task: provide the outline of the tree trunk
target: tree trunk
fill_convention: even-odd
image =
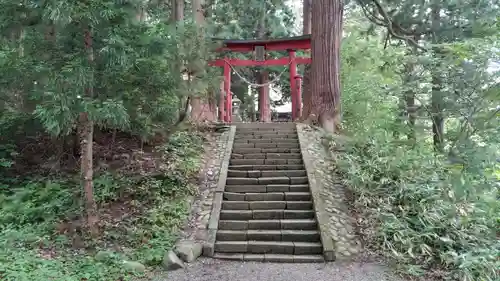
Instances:
[[[311,113],[312,103],[312,95],[310,83],[311,67],[310,65],[305,65],[304,70],[302,90],[303,104],[302,116],[300,118],[302,121],[307,119]],[[303,0],[303,35],[311,34],[311,20],[312,0]]]
[[[184,0],[171,0],[171,6],[172,10],[171,15],[172,15],[171,20],[172,22],[176,22],[183,21],[184,19],[184,9],[185,3],[184,5]]]
[[[97,235],[98,231],[97,226],[98,221],[97,206],[94,198],[93,181],[93,129],[94,125],[87,112],[81,112],[79,116],[79,123],[78,128],[80,140],[81,160],[81,176],[85,197],[85,205],[87,217],[87,224],[93,236]],[[85,32],[85,48],[87,52],[89,65],[92,65],[94,61],[92,36],[91,32],[88,28]],[[86,94],[89,99],[93,98],[94,90],[92,84],[86,87]],[[93,78],[91,82],[93,84]]]
[[[415,141],[415,123],[416,119],[415,96],[415,92],[413,88],[409,88],[405,90],[399,98],[399,111],[396,122],[398,125],[402,125],[406,120],[406,125],[408,128],[407,139],[414,143]],[[407,87],[411,87],[411,85],[415,80],[413,74],[415,66],[413,62],[406,62],[404,66],[404,73],[402,74],[402,78]],[[398,126],[397,125],[392,135],[396,138],[400,137],[399,136]],[[410,50],[406,54],[411,55]]]
[[[318,114],[318,120],[323,129],[333,134],[339,128],[341,120],[340,89],[340,47],[342,35],[343,0],[314,0],[312,6],[312,62],[311,69],[312,101],[312,111]]]
[[[184,0],[171,0],[171,20],[170,18],[171,23],[175,24],[179,22],[184,20]],[[182,115],[186,113],[185,108],[185,100],[188,98],[183,95],[182,91],[179,91],[178,97],[179,101],[178,112],[177,111],[179,119],[180,120],[184,118]],[[183,67],[182,64],[181,60],[177,60],[173,62],[175,64],[175,68],[178,69],[179,75],[181,75]]]
[[[408,123],[409,131],[407,135],[407,138],[413,143],[417,142],[416,141],[416,134],[415,130],[416,116],[415,95],[415,91],[413,90],[408,90],[405,94],[406,108],[408,119]]]
[[[191,97],[191,102],[192,107],[191,116],[191,120],[196,123],[200,123],[204,121],[215,122],[216,120],[216,109],[209,104],[215,104],[215,101],[208,101],[211,95],[209,95],[204,97],[194,96]],[[192,8],[194,19],[197,24],[199,28],[199,40],[204,40],[204,31],[205,19],[203,7],[203,0],[192,0]]]
[[[416,93],[413,87],[405,93],[406,110],[408,121],[409,133],[408,131],[407,137],[413,144],[416,143],[416,136],[415,125],[417,116],[417,108],[415,104],[415,97]],[[415,82],[415,76],[414,72],[415,68],[415,64],[411,63],[407,63],[407,83],[411,83],[413,86],[413,82]],[[412,46],[413,50],[413,53],[417,53],[419,51],[416,46]],[[415,43],[419,41],[421,37],[418,35],[414,37]]]
[[[444,108],[443,104],[442,87],[442,80],[440,70],[440,63],[438,62],[434,67],[432,74],[432,91],[431,102],[433,139],[434,147],[436,151],[442,152],[444,148],[444,117],[443,112]],[[439,1],[435,0],[435,1],[431,8],[433,37],[432,40],[434,44],[438,44],[440,41],[439,37],[438,32],[440,28],[440,13],[441,9]],[[439,58],[440,55],[438,50],[436,48],[433,53]]]

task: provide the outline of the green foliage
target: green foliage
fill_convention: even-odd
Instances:
[[[76,225],[81,223],[80,214],[82,214],[81,191],[77,180],[60,178],[49,180],[36,178],[15,183],[4,181],[6,187],[0,191],[0,239],[2,243],[0,250],[0,270],[3,280],[29,281],[34,280],[103,280],[129,280],[132,276],[123,261],[137,261],[149,266],[155,266],[161,263],[165,251],[172,247],[177,235],[187,216],[188,206],[186,197],[193,194],[192,177],[197,174],[202,147],[202,138],[195,132],[178,132],[172,136],[168,143],[160,147],[158,153],[163,156],[159,160],[162,164],[160,175],[135,178],[124,175],[105,173],[97,176],[94,183],[96,201],[100,207],[103,233],[99,240],[88,240],[84,233],[75,232],[61,233],[58,228],[64,227],[66,223]],[[85,249],[79,248],[72,249],[75,239],[82,239],[85,244]]]
[[[180,101],[191,93],[204,93],[213,79],[205,73],[205,62],[208,57],[208,43],[200,39],[196,26],[190,21],[177,27],[166,24],[167,13],[149,7],[151,12],[144,21],[137,21],[136,16],[140,10],[140,3],[135,1],[130,2],[101,0],[87,3],[60,1],[45,2],[42,7],[35,3],[7,4],[0,14],[0,22],[5,24],[5,34],[1,39],[7,43],[0,46],[0,108],[9,110],[11,115],[21,112],[39,121],[47,133],[58,136],[71,134],[74,130],[80,113],[85,111],[98,127],[127,131],[147,139],[160,132],[169,131],[171,126],[177,121]],[[185,68],[196,72],[196,79],[187,87],[181,77],[180,70]],[[25,18],[31,16],[29,20],[11,22],[12,18]],[[87,30],[90,37],[86,38]]]
[[[345,145],[345,153],[336,153],[337,168],[355,194],[354,205],[360,213],[363,236],[371,247],[392,259],[402,272],[417,276],[429,274],[438,277],[455,280],[499,280],[500,242],[497,232],[500,228],[499,157],[498,119],[499,92],[491,89],[496,87],[498,74],[487,72],[488,61],[496,58],[489,38],[473,39],[448,45],[449,55],[438,58],[421,55],[405,55],[406,50],[393,46],[383,49],[378,38],[362,36],[353,30],[344,40],[342,52],[343,124],[349,137]],[[446,154],[437,153],[433,148],[426,106],[430,100],[431,76],[438,66],[442,74],[443,95],[446,106]],[[413,92],[418,106],[416,124],[412,126],[407,117],[400,119],[401,97],[409,91]],[[413,73],[406,70],[409,64],[417,65]],[[332,138],[330,145],[340,145],[339,140]],[[357,26],[347,24],[347,30]]]

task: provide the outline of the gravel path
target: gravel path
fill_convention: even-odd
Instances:
[[[241,262],[234,262],[219,260],[202,258],[192,264],[188,265],[186,269],[169,272],[166,272],[153,278],[152,281],[261,281],[404,281],[396,276],[391,276],[386,268],[380,265],[372,263],[344,263],[335,262],[324,264],[288,264]]]

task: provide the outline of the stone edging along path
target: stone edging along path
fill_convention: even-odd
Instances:
[[[335,255],[335,260],[352,260],[357,258],[361,251],[361,242],[358,236],[355,235],[355,227],[356,223],[354,219],[351,215],[347,205],[346,188],[333,170],[333,164],[330,152],[326,150],[322,143],[324,133],[320,130],[316,130],[305,124],[297,124],[297,129],[301,146],[301,150],[308,175],[316,213],[321,232],[321,237],[323,245],[325,251],[332,251]]]
[[[318,175],[314,165],[313,156],[309,152],[308,147],[312,145],[307,138],[301,125],[302,124],[297,124],[297,129],[302,157],[309,181],[309,186],[312,197],[313,205],[317,221],[323,248],[323,254],[325,261],[334,261],[336,257],[335,256],[334,242],[326,230],[328,219],[325,213],[325,202],[321,199],[320,189],[323,188],[322,183],[323,185],[321,174]]]
[[[208,233],[206,241],[203,247],[203,255],[211,258],[214,254],[214,249],[216,236],[218,227],[218,223],[222,206],[223,194],[227,178],[229,163],[232,151],[236,129],[236,125],[232,125],[229,130],[229,134],[228,136],[223,158],[220,167],[218,181],[213,200],[212,209],[208,223]]]

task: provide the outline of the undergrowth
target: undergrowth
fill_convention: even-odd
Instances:
[[[60,175],[54,178],[36,177],[21,180],[17,178],[2,178],[0,195],[0,279],[11,281],[55,280],[68,281],[94,280],[105,281],[126,280],[137,273],[136,266],[155,266],[161,263],[164,254],[173,244],[179,229],[186,219],[188,206],[185,199],[195,191],[192,180],[197,173],[202,147],[202,139],[200,135],[192,132],[178,132],[172,136],[167,144],[159,147],[156,152],[158,165],[155,175],[135,176],[108,171],[99,173],[94,180],[95,196],[99,207],[101,232],[98,238],[89,237],[83,227],[84,219],[80,217],[83,212],[81,188],[77,179],[69,175]]]
[[[500,147],[498,140],[498,112],[491,109],[498,102],[483,98],[485,87],[491,77],[485,74],[480,62],[472,72],[477,79],[483,72],[483,82],[464,84],[469,78],[461,66],[446,61],[447,69],[437,70],[425,65],[417,65],[423,69],[429,67],[430,72],[444,72],[448,79],[441,87],[455,89],[444,110],[445,134],[442,138],[442,148],[433,145],[432,115],[425,110],[417,112],[412,122],[409,114],[408,93],[412,93],[420,110],[430,107],[434,92],[429,91],[434,82],[424,71],[417,74],[400,68],[411,65],[422,58],[409,56],[397,49],[381,48],[378,42],[362,41],[353,33],[343,41],[342,88],[342,124],[345,129],[343,136],[332,137],[329,142],[338,172],[352,191],[355,209],[360,225],[359,229],[368,247],[392,261],[404,275],[425,280],[500,281],[500,186],[499,167]],[[468,103],[458,100],[459,95],[467,96]],[[367,55],[366,59],[358,60],[361,52]],[[476,95],[473,101],[469,100],[469,93]],[[483,113],[471,108],[485,109]],[[484,107],[483,102],[492,103]]]
[[[344,144],[347,149],[344,153],[336,153],[336,164],[340,172],[354,193],[356,210],[360,212],[362,232],[369,245],[387,257],[392,259],[402,272],[415,276],[430,276],[438,278],[469,281],[499,281],[500,255],[500,195],[498,191],[498,176],[493,173],[494,169],[487,169],[488,164],[494,165],[492,161],[484,165],[482,173],[473,173],[464,165],[451,165],[447,160],[436,155],[424,144],[412,148],[404,146],[379,136],[373,136],[366,139],[351,140]]]

